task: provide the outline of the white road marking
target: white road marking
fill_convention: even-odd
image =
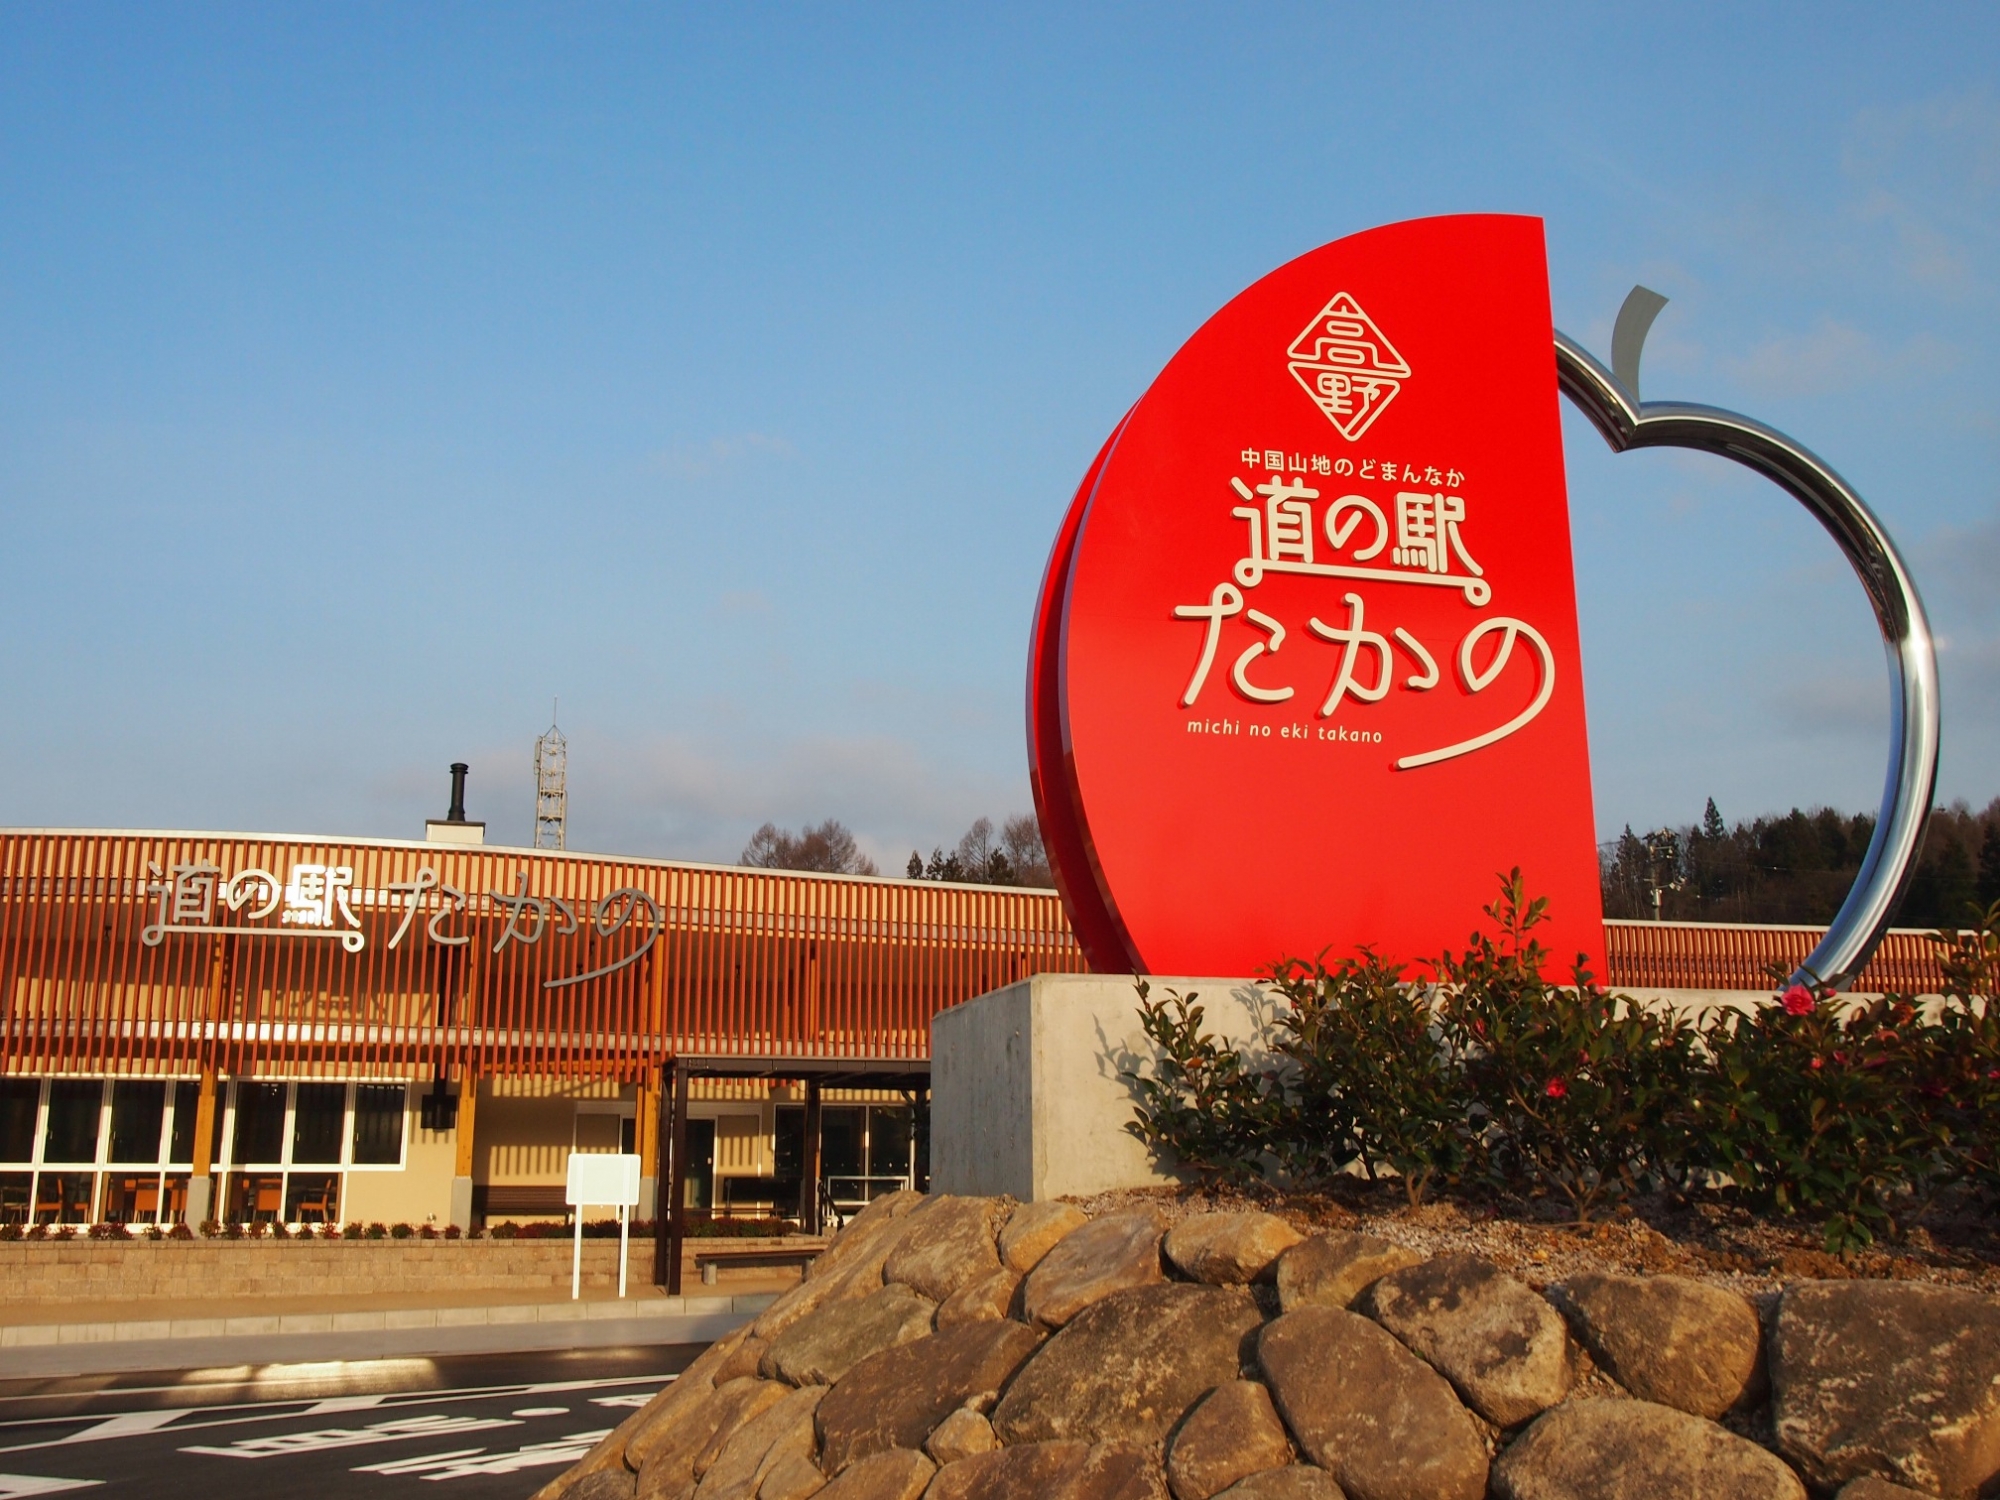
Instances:
[[[0,1474],[0,1500],[13,1500],[17,1497],[40,1496],[102,1485],[103,1480]]]
[[[0,1446],[0,1455],[58,1446],[83,1439],[85,1433],[107,1438],[144,1434],[180,1417],[185,1430],[278,1420],[317,1414],[532,1395],[645,1385],[646,1392],[619,1398],[621,1403],[640,1407],[676,1376],[651,1375],[425,1390],[417,1389],[328,1398],[309,1404],[301,1398],[170,1408],[163,1413],[149,1410],[73,1419],[92,1422],[69,1437]],[[46,1428],[61,1419],[47,1417],[0,1419],[0,1432],[19,1427]],[[142,1392],[120,1390],[109,1395],[128,1397]],[[49,1399],[74,1399],[68,1393],[53,1393]],[[6,1406],[39,1398],[9,1398]],[[134,1424],[126,1428],[111,1425],[128,1422]]]
[[[393,1475],[420,1472],[427,1468],[438,1466],[485,1453],[484,1447],[472,1447],[443,1453],[389,1461],[380,1464],[357,1467],[351,1472]]]
[[[650,1402],[657,1393],[641,1392],[591,1398],[591,1404],[607,1407],[622,1408],[640,1408]]]
[[[520,1425],[517,1420],[498,1418],[450,1417],[438,1414],[391,1420],[358,1429],[337,1428],[243,1439],[225,1447],[193,1446],[180,1448],[180,1452],[251,1459],[287,1456],[383,1442],[461,1434]]]
[[[574,1434],[551,1442],[529,1444],[509,1453],[485,1454],[482,1449],[464,1450],[356,1468],[353,1472],[420,1477],[429,1481],[514,1473],[528,1468],[571,1463],[584,1456],[596,1443],[609,1434],[611,1428]]]
[[[167,1408],[159,1410],[131,1412],[108,1417],[61,1440],[62,1445],[105,1440],[157,1431],[190,1412],[194,1408]]]
[[[327,1398],[316,1403],[300,1414],[308,1416],[331,1414],[377,1408],[390,1398],[391,1393],[369,1394]]]
[[[569,1407],[527,1407],[512,1411],[511,1415],[520,1418],[536,1418],[568,1415]]]

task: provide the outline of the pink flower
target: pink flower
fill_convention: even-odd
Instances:
[[[1550,1080],[1546,1087],[1545,1094],[1552,1099],[1560,1099],[1565,1097],[1567,1093],[1566,1083],[1562,1079],[1558,1078]]]
[[[1811,1014],[1816,1009],[1816,1001],[1811,991],[1801,984],[1794,984],[1785,991],[1781,998],[1784,1009],[1789,1015],[1800,1016]]]

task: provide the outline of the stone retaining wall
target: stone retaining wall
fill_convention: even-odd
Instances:
[[[1808,1493],[1847,1500],[1970,1499],[2000,1487],[2000,1301],[1956,1287],[1888,1281],[1801,1282],[1784,1288],[1763,1311],[1734,1290],[1676,1277],[1577,1276],[1543,1294],[1474,1255],[1430,1257],[1353,1232],[1307,1238],[1269,1213],[1202,1213],[1165,1230],[1156,1207],[1088,1216],[1068,1203],[902,1194],[876,1201],[834,1241],[803,1284],[718,1344],[535,1500],[1222,1500],[1805,1500]]]
[[[400,1241],[23,1241],[0,1243],[0,1284],[9,1303],[49,1305],[104,1301],[197,1301],[222,1297],[268,1297],[487,1292],[569,1294],[573,1246],[571,1239],[449,1241],[412,1239]],[[587,1289],[616,1288],[618,1240],[586,1239],[583,1245],[583,1278]],[[649,1282],[654,1252],[651,1238],[631,1240],[628,1276],[633,1283]]]

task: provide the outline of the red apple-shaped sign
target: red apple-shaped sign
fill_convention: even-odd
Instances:
[[[1517,865],[1551,905],[1550,948],[1602,971],[1603,937],[1546,262],[1539,220],[1478,214],[1391,225],[1326,245],[1271,273],[1218,312],[1181,349],[1126,418],[1086,477],[1052,553],[1031,654],[1028,730],[1038,805],[1064,896],[1093,967],[1114,972],[1249,974],[1284,956],[1361,947],[1413,961],[1465,940],[1501,873]]]

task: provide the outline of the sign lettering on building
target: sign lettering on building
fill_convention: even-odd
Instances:
[[[256,937],[335,940],[350,954],[364,951],[369,938],[355,907],[361,902],[352,866],[305,862],[292,864],[282,876],[255,866],[226,874],[206,859],[174,864],[169,871],[153,863],[146,894],[155,902],[155,917],[140,934],[143,945],[158,948],[171,934],[219,934]],[[641,888],[626,885],[580,907],[565,898],[531,893],[529,871],[517,870],[513,891],[486,891],[491,910],[506,915],[491,950],[496,955],[515,945],[534,947],[546,933],[567,937],[581,931],[585,922],[603,945],[631,928],[635,946],[612,961],[580,973],[543,980],[545,989],[564,988],[612,974],[634,963],[650,949],[663,929],[663,914],[655,898]],[[474,940],[461,921],[469,906],[467,894],[443,883],[436,869],[423,865],[411,879],[384,884],[385,903],[401,914],[384,947],[393,950],[423,940],[448,948],[467,946]]]

